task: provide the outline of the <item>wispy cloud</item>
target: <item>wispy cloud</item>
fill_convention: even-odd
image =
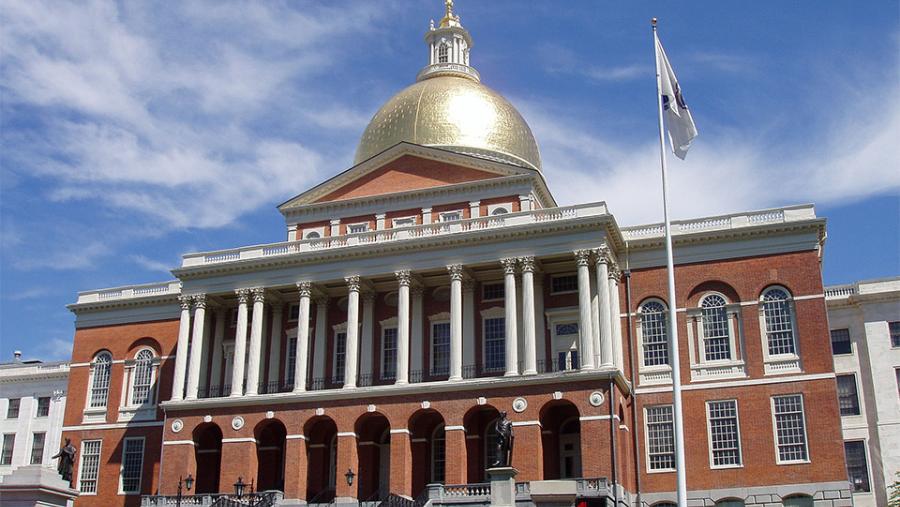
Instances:
[[[173,267],[169,264],[152,259],[142,255],[131,255],[130,257],[133,262],[144,269],[150,271],[164,273],[170,276],[170,272]]]
[[[545,71],[552,74],[563,74],[574,75],[600,82],[617,82],[628,81],[647,76],[648,72],[652,72],[652,62],[636,62],[613,66],[602,66],[593,64],[579,57],[575,52],[568,48],[554,44],[543,44],[538,46],[536,52],[538,60]]]
[[[25,289],[10,293],[5,298],[12,301],[18,301],[42,298],[54,293],[54,291],[46,287],[32,287]]]
[[[13,266],[18,269],[27,271],[40,269],[61,270],[83,269],[96,267],[99,260],[110,253],[110,246],[98,240],[90,242],[77,248],[64,248],[64,242],[60,242],[57,248],[41,256],[26,256],[20,257],[13,261]]]

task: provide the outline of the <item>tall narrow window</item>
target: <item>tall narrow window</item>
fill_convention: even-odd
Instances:
[[[296,354],[297,337],[294,337],[289,339],[287,354],[287,360],[285,376],[287,386],[293,386],[295,381],[295,373],[297,357]]]
[[[125,438],[124,444],[121,469],[120,486],[121,493],[140,493],[141,478],[143,463],[144,437],[138,438]]]
[[[50,402],[50,397],[39,397],[38,400],[36,416],[39,417],[45,417],[49,416]]]
[[[845,375],[837,375],[837,387],[839,399],[839,407],[842,416],[860,415],[860,409],[855,374],[847,374]]]
[[[485,371],[499,371],[505,369],[505,318],[500,317],[498,318],[489,318],[484,320]]]
[[[778,463],[805,462],[808,458],[804,411],[802,395],[796,393],[795,395],[777,396],[772,398],[773,410],[775,425],[778,459]]]
[[[92,383],[89,407],[94,408],[102,408],[107,406],[108,395],[110,380],[111,365],[112,359],[110,353],[104,352],[95,357],[92,367]]]
[[[7,413],[6,417],[9,419],[17,419],[19,415],[21,400],[20,398],[10,398],[8,401]]]
[[[896,321],[892,322],[889,322],[889,331],[891,343],[891,347],[896,348],[900,347],[900,321]]]
[[[649,469],[653,471],[666,471],[675,469],[675,448],[673,418],[673,409],[671,405],[646,407],[646,426]]]
[[[384,328],[382,336],[382,362],[381,375],[383,380],[392,380],[396,378],[397,364],[397,328]]]
[[[339,332],[335,334],[335,350],[334,357],[333,382],[336,383],[343,383],[345,371],[346,347],[346,332]]]
[[[736,400],[728,400],[724,401],[712,401],[707,403],[708,413],[708,422],[710,435],[712,467],[725,467],[738,466],[742,464],[741,458],[740,435]]]
[[[79,492],[87,494],[96,494],[97,492],[101,447],[102,440],[88,440],[82,442],[82,447],[80,468],[79,475]]]
[[[503,282],[499,283],[486,283],[482,285],[482,301],[496,300],[500,300],[504,299],[505,295],[505,286]]]
[[[152,403],[151,395],[153,360],[154,356],[153,352],[148,349],[143,349],[136,355],[133,373],[132,400],[133,405],[142,405],[146,403]]]
[[[773,288],[766,291],[763,296],[763,309],[765,321],[768,352],[769,356],[797,354],[793,327],[792,309],[788,293],[780,288]]]
[[[725,307],[726,303],[724,297],[715,294],[704,297],[701,303],[704,341],[704,356],[706,361],[731,360],[730,337],[727,312]]]
[[[445,465],[446,461],[445,446],[445,426],[441,425],[434,429],[432,436],[432,447],[431,451],[432,463],[432,482],[439,483],[443,483],[445,479]]]
[[[12,461],[13,453],[15,445],[15,439],[16,435],[13,433],[3,434],[2,452],[0,452],[0,465],[11,465]]]
[[[42,432],[37,432],[33,434],[30,464],[40,464],[42,463],[45,444],[46,433]]]
[[[446,43],[441,43],[438,48],[438,63],[447,63],[448,61],[449,47]]]
[[[843,328],[845,329],[835,329],[830,331],[832,351],[834,355],[847,354],[851,354],[852,352],[851,339],[849,329]]]
[[[447,375],[449,372],[450,346],[450,322],[439,322],[432,324],[432,375]]]
[[[844,442],[847,470],[849,481],[854,492],[869,492],[870,488],[869,477],[866,456],[865,443],[862,441],[850,441]]]
[[[667,313],[666,309],[661,302],[651,301],[641,305],[641,332],[644,366],[668,365]]]

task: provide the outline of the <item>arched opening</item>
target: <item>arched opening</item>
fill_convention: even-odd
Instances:
[[[486,481],[486,474],[485,470],[491,463],[495,457],[494,446],[494,423],[500,414],[497,409],[489,405],[480,405],[469,410],[464,417],[464,425],[466,433],[467,463],[467,482],[474,483]]]
[[[577,478],[582,476],[581,455],[581,439],[579,413],[577,407],[569,401],[562,400],[548,402],[540,411],[540,420],[542,428],[543,466],[545,479],[554,479]]]
[[[256,488],[260,491],[276,490],[283,491],[284,487],[285,455],[287,431],[283,423],[275,419],[260,422],[255,429],[255,437],[257,441],[257,455],[258,467]]]
[[[385,416],[375,411],[361,416],[355,424],[355,431],[358,436],[357,450],[358,458],[358,485],[357,496],[362,501],[372,501],[387,498],[389,493],[390,467],[390,424]]]
[[[744,507],[745,503],[743,500],[735,498],[729,498],[727,499],[723,499],[716,502],[715,505],[717,507]]]
[[[814,503],[813,498],[810,496],[799,494],[793,495],[784,498],[782,502],[784,507],[813,507]]]
[[[306,499],[310,503],[327,503],[334,499],[336,479],[337,428],[335,422],[327,416],[318,416],[309,420],[304,427],[304,434],[307,438],[307,458],[308,462]]]
[[[411,433],[412,449],[412,492],[414,497],[418,497],[428,483],[445,483],[445,451],[444,420],[440,413],[432,409],[424,409],[416,412],[409,418],[408,427]]]
[[[219,492],[219,481],[221,465],[222,433],[221,429],[214,423],[207,423],[199,426],[193,431],[196,467],[195,492],[198,494]]]

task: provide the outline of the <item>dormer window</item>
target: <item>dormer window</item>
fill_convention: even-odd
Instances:
[[[405,217],[401,218],[397,218],[393,219],[392,224],[394,228],[398,228],[405,227],[414,226],[416,221],[415,217]]]
[[[505,207],[498,207],[491,212],[491,215],[494,216],[506,214],[510,213],[509,212],[509,210]]]
[[[462,211],[452,211],[450,212],[445,212],[440,214],[441,222],[457,221],[462,219]]]
[[[305,239],[318,239],[320,238],[320,234],[315,231],[311,231],[306,234]]]
[[[356,224],[349,224],[347,228],[349,234],[356,234],[363,233],[368,231],[368,223],[358,223]]]

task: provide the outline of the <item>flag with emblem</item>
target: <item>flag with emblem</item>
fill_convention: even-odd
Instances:
[[[677,157],[683,160],[693,140],[698,133],[690,112],[686,104],[678,82],[676,76],[658,36],[654,31],[655,39],[657,64],[659,72],[659,83],[665,117],[666,129],[668,133],[672,150]]]

